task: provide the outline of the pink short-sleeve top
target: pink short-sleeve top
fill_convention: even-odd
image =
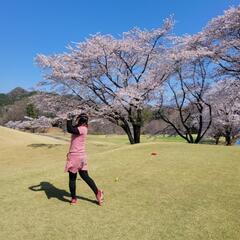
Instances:
[[[72,134],[71,139],[71,141],[69,151],[67,155],[67,162],[65,166],[65,172],[69,172],[68,171],[75,173],[79,171],[80,170],[88,170],[87,157],[85,146],[88,129],[84,126],[83,126],[78,127],[78,128],[80,135]]]
[[[81,155],[85,155],[86,154],[85,149],[85,144],[88,130],[87,127],[83,126],[78,127],[78,128],[80,135],[72,134],[71,138],[71,142],[69,150],[69,153],[77,153]]]

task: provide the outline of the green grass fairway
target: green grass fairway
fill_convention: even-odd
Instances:
[[[152,139],[145,137],[142,144],[129,145],[126,136],[89,136],[87,147],[90,170],[90,174],[100,188],[104,188],[105,196],[105,204],[100,208],[95,202],[95,196],[82,180],[77,179],[77,193],[79,200],[77,206],[69,206],[68,175],[64,172],[65,158],[69,145],[69,135],[53,133],[53,137],[25,133],[0,127],[0,179],[1,183],[0,194],[0,239],[17,240],[63,240],[79,239],[94,240],[98,239],[107,240],[173,240],[240,240],[240,147],[231,147],[208,145],[191,145],[178,141],[165,141],[161,138]],[[151,152],[156,152],[157,156],[152,156]]]

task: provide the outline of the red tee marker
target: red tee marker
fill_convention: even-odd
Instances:
[[[156,152],[152,152],[152,153],[150,154],[154,156],[158,154]]]

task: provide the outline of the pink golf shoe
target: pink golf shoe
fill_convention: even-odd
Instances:
[[[72,205],[76,205],[77,203],[77,198],[72,198],[70,204]]]
[[[102,205],[104,197],[104,194],[102,190],[98,190],[98,192],[96,196],[98,203],[100,206]]]

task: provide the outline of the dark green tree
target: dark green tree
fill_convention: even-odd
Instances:
[[[37,118],[38,116],[38,111],[34,105],[34,104],[31,103],[27,105],[26,108],[26,112],[27,116],[34,118]]]

